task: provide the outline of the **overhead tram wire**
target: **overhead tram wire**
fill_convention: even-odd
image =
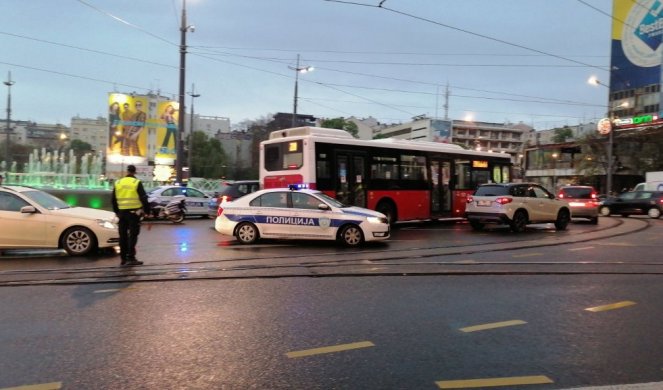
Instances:
[[[374,51],[366,50],[358,51],[336,50],[302,49],[259,48],[243,47],[211,46],[201,45],[192,45],[191,48],[203,49],[226,50],[268,51],[298,53],[315,53],[338,54],[351,54],[374,55],[387,55],[391,56],[398,55],[429,56],[452,56],[456,57],[461,56],[486,56],[486,53],[440,53],[408,52],[386,51]],[[547,55],[539,54],[519,54],[497,53],[491,53],[490,57],[544,57]],[[587,57],[591,58],[598,57],[607,57],[602,55],[583,55],[577,57]]]
[[[561,103],[575,105],[600,106],[588,103],[557,99],[516,94],[506,92],[474,89],[456,86],[451,87],[458,89],[473,90],[478,92],[491,93],[501,96],[513,96],[524,97],[538,100],[534,101],[529,101],[535,103],[545,103],[549,101],[555,104]],[[325,70],[335,72],[389,80],[434,86],[439,86],[439,83],[417,81],[371,74],[341,70],[317,66],[317,70]],[[240,55],[236,55],[228,53],[223,53],[232,56],[236,56],[242,58],[246,58],[282,64],[284,63],[281,59],[277,59],[261,57]],[[211,60],[238,66],[243,66],[252,69],[267,72],[271,72],[268,71],[214,58],[207,57],[203,54],[192,52],[191,55],[196,55]],[[415,93],[424,93],[422,92],[416,92],[392,90],[396,92]],[[347,86],[353,88],[363,88],[356,86]],[[328,85],[335,85],[337,84],[325,83]],[[366,89],[371,89],[371,87],[362,87]]]
[[[456,27],[419,16],[411,14],[391,8],[387,7],[340,0],[322,0],[324,1],[372,8],[376,8],[394,13],[403,16],[418,20],[457,31],[503,44],[514,47],[548,56],[588,67],[605,71],[610,70],[605,68],[578,61],[562,56],[529,47],[519,44],[513,43],[497,38]]]
[[[129,88],[134,89],[149,91],[153,89],[149,87],[137,86],[114,81],[105,80],[101,79],[78,75],[57,71],[39,68],[31,66],[24,65],[0,61],[0,64],[6,65],[14,67],[27,69],[32,70],[64,76],[86,80],[91,81],[114,85],[118,85]]]
[[[134,57],[111,53],[98,50],[85,48],[47,40],[0,31],[0,34],[50,44],[103,55],[111,56],[115,58],[122,58],[143,63],[177,69],[178,67],[173,65],[163,64]],[[480,92],[484,92],[493,93],[504,96],[505,95],[518,96],[536,99],[541,99],[552,102],[556,101],[567,102],[570,104],[587,105],[591,104],[554,99],[514,94],[503,92],[497,92],[485,90],[472,89],[456,86],[452,88],[460,89],[474,90]],[[378,88],[355,86],[332,84],[327,85],[343,86],[355,88],[382,90],[396,92],[424,94],[433,94],[425,92],[383,89]],[[324,69],[344,73],[355,74],[372,77],[380,77],[373,74],[366,74],[339,70],[328,68],[322,68],[318,67],[318,69]],[[232,54],[227,54],[230,56],[236,56],[253,59],[280,62],[278,59],[268,59],[260,57],[250,56],[244,56]],[[387,78],[397,81],[405,81],[413,83],[421,83],[416,81],[392,78]],[[424,84],[437,85],[437,83],[426,83]],[[257,68],[253,68],[254,70],[265,71]],[[239,63],[234,65],[242,66]]]
[[[149,31],[127,21],[121,18],[116,16],[109,12],[90,4],[83,0],[76,0],[80,3],[94,10],[115,20],[121,23],[140,31],[144,33],[168,44],[174,46],[179,47],[179,44],[172,42],[153,33]]]
[[[140,62],[147,64],[178,69],[178,66],[160,63],[129,56],[107,52],[99,50],[70,45],[53,41],[46,40],[7,32],[0,31],[0,34],[28,40],[54,45],[87,52],[109,56],[116,58],[120,58]]]
[[[405,113],[414,116],[415,114],[396,108],[387,104],[370,99],[336,88],[331,84],[307,80],[301,80],[306,83],[312,83],[338,91],[349,95],[355,97]],[[291,78],[291,76],[276,72],[245,65],[210,57],[197,53],[189,53],[191,54],[214,61],[242,67],[284,77]],[[579,102],[573,102],[557,101],[557,99],[552,99],[552,101],[547,101],[525,100],[525,102],[544,104],[563,104],[585,106],[591,106],[602,107],[602,105],[595,105]],[[370,76],[388,79],[431,85],[438,85],[438,84],[426,82],[419,82],[408,80],[391,78],[366,74],[366,76]],[[353,72],[345,72],[326,68],[316,67],[319,69],[331,70],[343,73],[355,73]],[[501,92],[497,92],[476,90],[482,92],[486,92],[500,94],[504,94]],[[468,96],[468,98],[473,98],[490,99],[486,97],[474,97]],[[508,100],[501,96],[500,100]],[[495,100],[499,98],[491,98]],[[348,87],[353,88],[353,86],[349,86]]]

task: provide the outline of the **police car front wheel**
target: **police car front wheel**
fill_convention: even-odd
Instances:
[[[259,233],[257,227],[250,223],[246,222],[239,225],[236,230],[236,237],[239,242],[243,244],[251,244],[256,242],[259,237]]]
[[[346,225],[342,230],[339,237],[342,243],[350,247],[354,247],[360,245],[364,241],[363,232],[358,226],[354,225]]]

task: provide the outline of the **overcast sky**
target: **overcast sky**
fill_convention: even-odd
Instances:
[[[301,55],[300,66],[315,66],[315,71],[299,75],[298,113],[324,117],[373,117],[384,123],[406,122],[418,115],[444,118],[445,90],[449,85],[448,118],[491,122],[525,122],[538,130],[593,121],[605,115],[608,89],[586,83],[591,75],[608,82],[612,1],[606,0],[228,0],[186,0],[188,22],[196,31],[187,33],[186,90],[190,93],[192,82],[201,96],[194,101],[196,114],[231,118],[231,124],[293,110],[296,57]],[[106,116],[108,92],[143,93],[160,90],[161,94],[178,99],[181,0],[0,0],[0,76],[5,82],[11,70],[12,119],[69,125],[71,116],[93,117]],[[5,114],[7,87],[0,84],[0,108]]]

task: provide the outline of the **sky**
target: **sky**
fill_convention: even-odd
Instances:
[[[383,123],[404,123],[421,114],[431,117],[499,123],[525,123],[539,130],[594,121],[606,116],[609,89],[586,82],[592,75],[607,84],[609,75],[612,0],[186,0],[187,25],[195,25],[195,31],[186,33],[186,91],[201,94],[194,102],[195,114],[230,118],[232,126],[293,110],[295,80],[298,75],[297,112],[323,118],[348,117],[372,117]],[[108,93],[154,92],[178,100],[182,0],[0,0],[0,77],[6,82],[11,71],[11,119],[68,125],[74,115],[86,118],[106,117]],[[6,113],[8,87],[0,85],[0,109]],[[313,72],[296,74],[298,54],[300,67],[313,66]],[[191,98],[187,95],[186,108],[189,112]]]

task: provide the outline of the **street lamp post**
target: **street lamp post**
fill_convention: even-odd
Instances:
[[[190,127],[188,147],[188,161],[189,177],[192,177],[192,149],[193,143],[194,121],[194,99],[202,95],[195,93],[195,84],[192,84],[192,89],[189,94],[191,97],[191,106],[190,123]]]
[[[187,25],[186,14],[186,0],[182,0],[182,10],[180,32],[181,32],[180,55],[179,82],[179,110],[180,112],[178,120],[178,135],[176,138],[176,180],[178,183],[182,183],[183,152],[183,141],[185,113],[185,87],[186,53],[186,32],[189,31],[194,32],[196,28],[192,25]]]
[[[10,163],[10,140],[11,124],[10,126],[11,120],[11,87],[15,82],[11,80],[11,72],[8,73],[8,80],[3,83],[8,86],[7,109],[6,129],[5,130],[6,134],[5,157],[6,164],[6,168],[8,168]]]
[[[614,107],[609,107],[609,111],[608,113],[610,126],[608,134],[607,166],[606,171],[606,191],[609,196],[612,193],[613,179],[613,156],[614,134],[614,118],[615,120],[614,110],[618,108],[625,108],[629,106],[629,102],[625,101]],[[588,83],[594,85],[599,85],[609,89],[610,87],[599,81],[595,76],[591,76],[588,80]]]
[[[289,67],[290,69],[295,70],[296,78],[295,77],[294,95],[293,110],[292,123],[292,127],[296,126],[297,109],[298,99],[298,77],[299,73],[304,73],[315,70],[312,66],[308,66],[300,67],[300,56],[298,53],[296,67]]]
[[[557,162],[558,155],[555,151],[553,154],[552,152],[553,163],[553,167],[552,184],[552,188],[555,193],[556,193],[556,186],[557,174],[556,176]]]

